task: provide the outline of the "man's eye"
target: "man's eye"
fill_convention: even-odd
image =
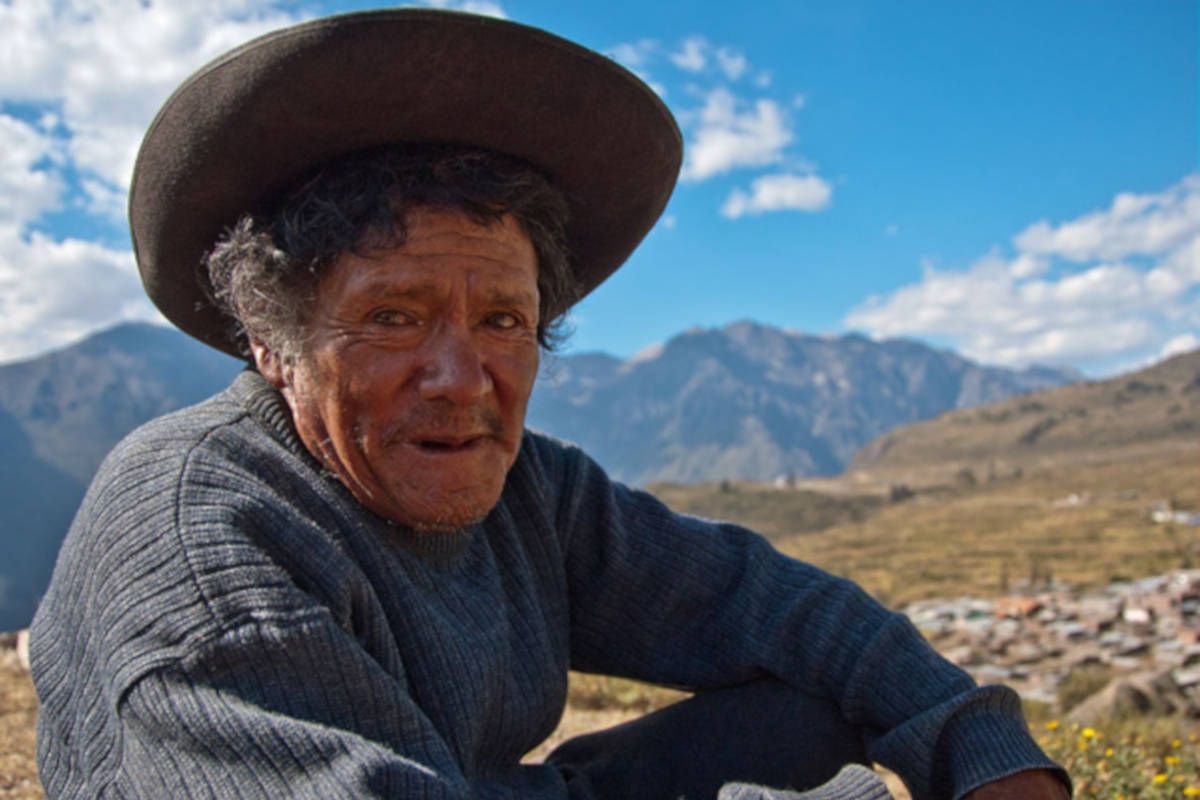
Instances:
[[[376,324],[391,326],[412,324],[412,318],[403,312],[395,309],[379,309],[371,313],[371,321]]]
[[[495,328],[503,330],[508,330],[516,328],[520,326],[520,320],[516,315],[506,312],[499,312],[491,315],[487,318],[488,324]]]

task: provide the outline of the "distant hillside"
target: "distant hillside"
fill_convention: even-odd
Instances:
[[[690,482],[731,478],[763,480],[786,474],[802,476],[838,474],[863,444],[899,425],[928,418],[951,409],[968,407],[1066,383],[1080,377],[1071,371],[1037,368],[1021,371],[980,366],[954,354],[908,340],[873,341],[860,336],[820,337],[797,334],[750,322],[740,322],[718,329],[698,329],[676,336],[658,348],[624,361],[597,354],[570,355],[550,363],[530,403],[531,424],[580,444],[615,476],[631,483]]]
[[[1200,464],[1200,350],[1171,358],[1142,370],[1106,380],[1082,382],[974,409],[956,411],[885,434],[859,451],[850,468],[858,474],[930,473],[951,468],[1005,469],[1047,460],[1065,461],[1076,457],[1096,459],[1113,450],[1162,444],[1193,448]]]

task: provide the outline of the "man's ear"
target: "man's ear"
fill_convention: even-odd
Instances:
[[[288,382],[282,359],[278,352],[258,340],[250,339],[250,347],[257,369],[264,378],[278,389],[282,390],[286,388]]]

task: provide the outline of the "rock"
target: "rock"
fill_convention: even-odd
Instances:
[[[1176,684],[1182,689],[1189,689],[1200,684],[1200,668],[1180,668],[1174,670],[1171,674]]]
[[[30,672],[29,647],[29,633],[28,629],[23,629],[17,632],[15,645],[18,663],[26,672]]]
[[[1133,714],[1148,715],[1169,715],[1195,712],[1194,705],[1179,689],[1169,671],[1150,671],[1115,679],[1103,689],[1075,706],[1066,715],[1069,721],[1082,725],[1093,725],[1106,718]]]

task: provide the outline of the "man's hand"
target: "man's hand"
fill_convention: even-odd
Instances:
[[[962,800],[1070,800],[1070,793],[1054,772],[1044,769],[1037,769],[1020,772],[983,785],[966,795]]]

